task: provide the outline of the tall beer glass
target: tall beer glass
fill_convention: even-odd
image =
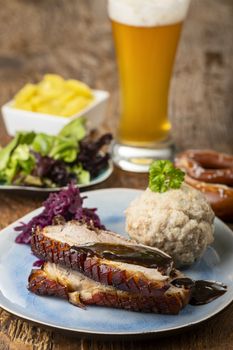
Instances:
[[[147,171],[152,160],[157,158],[170,158],[172,154],[172,147],[170,133],[171,126],[168,117],[168,97],[170,80],[177,47],[183,22],[186,16],[190,0],[108,0],[108,11],[112,24],[119,74],[121,101],[121,112],[117,140],[113,148],[113,158],[116,164],[125,170],[136,171]]]

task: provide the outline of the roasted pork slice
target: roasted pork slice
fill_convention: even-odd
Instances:
[[[94,229],[75,221],[71,221],[63,225],[58,225],[48,226],[42,229],[38,228],[32,237],[31,242],[32,251],[40,258],[47,261],[59,264],[78,271],[90,278],[103,284],[113,286],[118,289],[135,293],[139,293],[144,296],[156,296],[160,297],[171,287],[170,281],[174,271],[172,258],[158,249],[147,247],[126,239],[112,232]]]
[[[29,283],[28,287],[30,291],[40,295],[47,295],[61,297],[66,299],[71,303],[80,307],[87,305],[93,305],[106,306],[116,308],[120,308],[133,311],[151,312],[167,314],[176,314],[188,303],[190,295],[190,290],[183,288],[178,288],[172,285],[167,291],[158,296],[151,296],[147,297],[139,294],[118,290],[112,286],[108,286],[98,283],[78,272],[58,265],[53,263],[45,263],[41,269],[33,270],[32,271],[29,277]]]

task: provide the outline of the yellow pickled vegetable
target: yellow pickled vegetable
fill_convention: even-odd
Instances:
[[[92,96],[92,92],[88,86],[84,83],[81,82],[77,80],[71,79],[70,79],[66,81],[66,85],[67,87],[72,89],[80,95],[89,98],[93,97]]]
[[[66,116],[70,116],[75,114],[77,110],[81,110],[88,106],[88,105],[90,102],[90,100],[84,97],[80,96],[74,99],[70,100],[64,108],[61,113],[61,115]]]
[[[43,78],[43,80],[37,84],[26,84],[15,96],[13,102],[13,107],[25,110],[60,116],[69,117],[75,115],[90,104],[94,98],[92,91],[86,84],[74,79],[64,80],[61,76],[54,74],[46,74]]]
[[[37,89],[36,85],[30,84],[26,84],[16,95],[14,99],[14,103],[16,107],[20,106],[20,104],[28,103],[31,98],[36,94],[37,90]]]
[[[53,85],[58,86],[64,84],[64,80],[65,81],[61,76],[54,74],[45,74],[43,78],[43,80],[49,82]]]

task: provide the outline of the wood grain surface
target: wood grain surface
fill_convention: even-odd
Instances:
[[[106,0],[12,0],[8,1],[0,0],[0,101],[1,105],[10,99],[25,82],[38,80],[45,72],[55,72],[67,77],[79,78],[95,88],[110,90],[111,96],[107,116],[102,129],[115,132],[119,108],[117,76],[110,26],[106,14]],[[170,116],[173,126],[174,139],[178,149],[192,147],[201,148],[206,147],[226,152],[233,153],[233,103],[232,94],[233,80],[232,76],[233,42],[232,38],[233,28],[233,0],[193,0],[187,21],[184,27],[181,43],[179,48],[170,97]],[[62,334],[58,331],[48,330],[23,321],[0,309],[0,350],[50,350],[68,350],[79,349],[104,350],[167,349],[171,350],[212,349],[233,349],[233,304],[220,314],[199,327],[179,335],[158,339],[142,341],[109,341],[80,338]],[[39,195],[19,195],[11,193],[0,193],[0,228],[4,227],[33,209],[41,205],[43,198]],[[145,188],[147,181],[147,175],[129,174],[116,169],[111,178],[95,188],[114,187],[124,187]],[[5,145],[9,139],[0,118],[0,144]]]

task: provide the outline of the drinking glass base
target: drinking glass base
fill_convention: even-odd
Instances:
[[[150,164],[155,160],[160,159],[167,159],[172,160],[174,156],[175,146],[170,142],[163,142],[156,144],[153,148],[149,148],[135,147],[122,144],[116,142],[112,148],[112,158],[115,165],[122,169],[126,171],[142,173],[148,172]]]

